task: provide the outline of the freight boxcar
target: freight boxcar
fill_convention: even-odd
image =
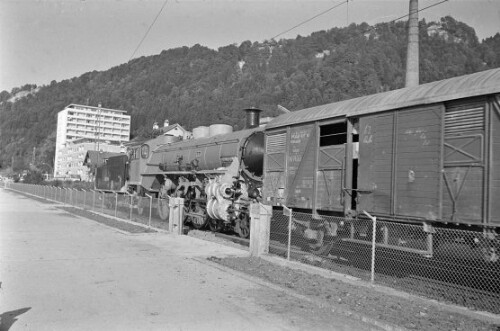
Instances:
[[[413,87],[333,103],[284,114],[271,121],[266,128],[263,197],[264,203],[281,205],[309,212],[313,215],[331,215],[356,216],[365,211],[386,220],[444,226],[450,224],[473,226],[491,238],[497,236],[496,229],[500,228],[500,205],[497,201],[500,196],[500,68]]]

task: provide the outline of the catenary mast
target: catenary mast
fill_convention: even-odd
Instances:
[[[409,20],[407,54],[406,72],[406,76],[405,87],[413,87],[419,85],[419,33],[418,10],[418,0],[410,0],[409,13]]]

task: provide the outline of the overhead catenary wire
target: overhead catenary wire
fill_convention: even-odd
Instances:
[[[350,1],[348,0],[346,0],[333,6],[325,10],[306,20],[282,32],[270,38],[271,40],[276,38],[292,30],[309,22],[315,19],[320,16],[321,16],[337,8],[344,4],[346,4]]]
[[[306,20],[301,22],[286,30],[270,38],[272,40],[305,24],[333,10],[345,4],[348,6],[349,0],[345,0],[340,3],[338,3],[331,7],[321,12]],[[164,9],[169,0],[164,0],[163,4],[141,40],[130,57],[129,61],[133,58],[146,38],[149,33]],[[430,8],[441,4],[450,0],[443,0],[439,2],[428,6],[418,10],[417,12],[420,12]],[[389,23],[393,23],[401,19],[409,16],[409,14],[406,14],[390,21]],[[347,7],[347,22],[349,19],[349,13]]]
[[[165,7],[169,0],[165,0],[162,6],[151,24],[148,28],[146,32],[141,40],[130,57],[129,60],[130,61],[134,56],[140,47],[152,28],[155,23]]]
[[[298,24],[270,38],[270,40],[274,39],[286,33],[291,31],[296,28],[301,26],[327,13],[339,7],[344,4],[348,5],[349,1],[350,0],[346,0],[333,6]],[[436,6],[448,1],[450,0],[443,0],[439,2],[428,6],[418,10],[417,13]],[[404,15],[390,21],[389,23],[393,23],[401,19],[409,16],[409,14]],[[347,22],[349,19],[349,13],[347,8]]]
[[[436,6],[441,4],[445,2],[447,2],[450,0],[443,0],[439,2],[428,6],[418,10],[417,13],[418,13],[425,10]],[[395,19],[392,20],[388,23],[392,23],[396,22],[396,21],[409,16],[411,14],[408,14],[404,15]]]

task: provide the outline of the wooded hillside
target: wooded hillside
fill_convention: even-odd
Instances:
[[[0,165],[5,169],[14,161],[13,170],[26,168],[36,147],[35,163],[53,164],[57,113],[70,103],[85,104],[125,110],[132,116],[132,136],[148,134],[154,121],[161,123],[166,119],[190,129],[197,126],[218,123],[227,123],[240,130],[244,124],[243,108],[258,107],[265,110],[263,116],[278,115],[277,104],[293,110],[403,87],[407,36],[406,21],[370,26],[366,23],[316,32],[309,36],[261,42],[244,41],[239,45],[229,45],[213,50],[200,45],[166,50],[157,55],[138,58],[102,72],[92,71],[77,77],[39,87],[31,84],[0,93]],[[420,22],[420,82],[424,83],[492,68],[500,67],[500,34],[478,42],[474,29],[447,16],[439,22]]]

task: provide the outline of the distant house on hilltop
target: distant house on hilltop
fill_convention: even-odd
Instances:
[[[170,136],[179,137],[183,140],[192,138],[191,137],[191,132],[187,130],[177,123],[175,124],[170,125],[169,120],[165,120],[164,123],[163,127],[159,128],[156,129],[159,130],[161,135],[166,135]]]

